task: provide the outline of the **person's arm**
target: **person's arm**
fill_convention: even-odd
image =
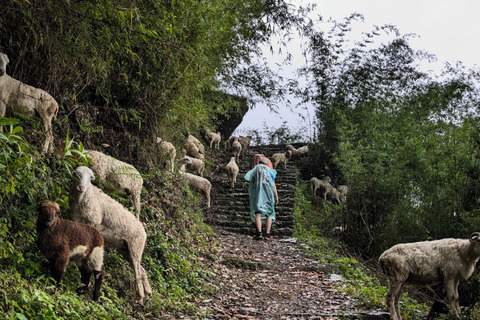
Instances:
[[[274,190],[275,201],[275,205],[278,205],[279,201],[277,189],[275,182],[273,182]]]

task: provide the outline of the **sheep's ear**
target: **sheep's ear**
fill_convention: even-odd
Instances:
[[[91,181],[95,180],[95,175],[93,174],[91,174],[91,178],[90,179]]]
[[[480,240],[478,239],[480,234],[479,232],[476,232],[472,233],[469,239],[471,243],[472,241],[472,243],[478,241]]]

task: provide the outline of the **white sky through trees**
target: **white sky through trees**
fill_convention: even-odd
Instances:
[[[460,61],[467,67],[480,66],[480,20],[478,16],[480,11],[480,2],[475,0],[406,0],[402,1],[394,0],[290,0],[294,4],[316,3],[315,13],[312,17],[321,15],[326,22],[330,18],[339,21],[353,13],[361,13],[364,17],[364,22],[354,22],[352,35],[360,35],[361,31],[369,32],[376,26],[391,24],[396,26],[401,34],[417,34],[409,42],[411,47],[416,50],[424,50],[437,56],[437,62],[424,66],[424,71],[431,70],[437,74],[447,62],[453,65]],[[315,115],[312,107],[307,107],[308,111],[298,109],[294,112],[280,106],[279,114],[272,113],[266,105],[258,104],[246,114],[242,123],[233,134],[240,135],[251,129],[262,131],[266,124],[268,128],[280,127],[285,120],[288,126],[294,131],[309,125],[314,119]],[[281,74],[288,78],[294,77],[293,71],[304,63],[304,59],[302,55],[301,39],[295,39],[288,47],[289,52],[294,55],[292,66],[282,68]],[[267,53],[267,57],[272,64],[282,61],[281,57]],[[327,33],[331,26],[325,22],[325,27],[318,26]],[[304,122],[295,112],[301,112],[305,118]],[[307,136],[314,133],[306,132]]]

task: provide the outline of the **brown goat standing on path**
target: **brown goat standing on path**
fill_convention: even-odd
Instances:
[[[40,250],[45,256],[49,260],[52,276],[59,286],[64,276],[69,260],[73,260],[77,265],[81,274],[82,289],[87,289],[91,278],[92,272],[89,262],[93,265],[94,271],[95,282],[93,298],[96,302],[99,298],[101,285],[103,278],[103,270],[104,240],[98,230],[91,226],[81,223],[62,219],[58,216],[60,212],[59,204],[45,199],[40,205],[37,223],[37,244]]]

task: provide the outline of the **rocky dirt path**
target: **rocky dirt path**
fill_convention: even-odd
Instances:
[[[201,302],[199,307],[214,310],[211,319],[349,319],[362,319],[371,318],[359,315],[352,298],[341,292],[337,287],[338,283],[330,274],[334,269],[330,266],[324,266],[313,260],[306,258],[300,245],[296,244],[294,239],[254,240],[251,236],[231,233],[220,229],[215,229],[220,241],[220,248],[217,261],[211,263],[211,268],[214,272],[216,277],[215,285],[216,293],[212,298]]]

